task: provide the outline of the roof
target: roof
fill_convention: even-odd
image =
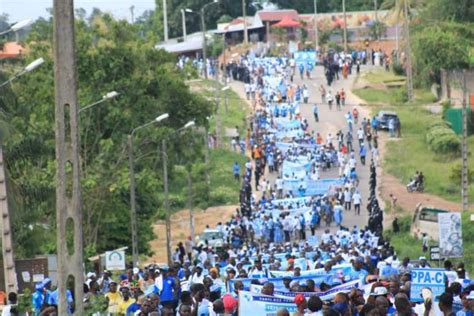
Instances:
[[[178,39],[170,39],[169,41],[160,43],[155,46],[156,49],[163,49],[168,52],[173,53],[179,54],[183,53],[199,51],[202,50],[202,46],[203,41],[202,36],[202,32],[197,32],[187,36],[187,38],[185,41],[179,42]],[[210,34],[214,31],[209,31]]]
[[[0,58],[13,58],[18,56],[22,54],[25,50],[23,47],[16,42],[8,42],[4,43],[3,48],[0,52]]]
[[[285,28],[298,27],[300,26],[300,22],[296,21],[290,17],[289,16],[285,16],[282,20],[272,26],[275,27],[281,27]]]
[[[256,15],[258,15],[262,22],[276,22],[281,21],[284,17],[288,16],[290,18],[294,20],[299,20],[298,12],[295,10],[268,10],[270,11],[261,10],[256,13]]]

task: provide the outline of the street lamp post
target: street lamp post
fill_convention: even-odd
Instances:
[[[201,26],[203,39],[202,47],[203,53],[203,65],[204,75],[206,79],[208,79],[207,68],[207,44],[206,37],[205,16],[205,9],[214,4],[218,3],[218,0],[214,0],[214,1],[203,6],[200,11],[201,22]]]
[[[24,75],[25,74],[30,72],[37,68],[42,64],[44,63],[44,59],[42,58],[40,58],[35,60],[29,64],[24,68],[20,71],[15,74],[11,78],[4,82],[0,85],[0,88],[9,84],[16,79]]]
[[[119,93],[115,91],[112,91],[103,96],[101,100],[98,101],[88,105],[84,107],[79,109],[78,113],[80,113],[97,105],[102,103],[106,101],[114,98],[118,96],[119,94]]]
[[[1,212],[0,221],[0,228],[2,231],[2,241],[1,239],[3,262],[5,289],[8,292],[17,292],[17,281],[11,230],[11,224],[9,215],[8,198],[8,192],[6,184],[5,166],[3,156],[3,144],[0,142],[0,214]],[[0,88],[5,86],[16,78],[33,70],[43,63],[43,59],[39,59],[42,61],[37,60],[27,66],[21,71],[13,77],[0,85]],[[6,34],[6,32],[2,32],[1,34]],[[15,25],[11,28],[14,29]]]
[[[347,53],[347,22],[346,5],[346,1],[344,0],[342,0],[342,4],[344,23],[343,35],[344,47],[344,52]]]
[[[247,26],[246,9],[246,1],[244,0],[242,0],[242,8],[244,23],[244,44],[247,45],[248,43],[248,31]]]
[[[164,189],[164,202],[166,217],[166,241],[167,251],[168,263],[170,266],[172,262],[171,239],[171,224],[169,204],[169,194],[168,181],[167,152],[166,140],[170,137],[177,134],[183,130],[191,127],[195,125],[195,121],[191,121],[186,123],[183,127],[177,130],[166,138],[162,139],[162,153],[163,167]]]
[[[183,39],[183,41],[186,41],[187,36],[186,29],[185,11],[184,9],[183,9],[181,9],[182,23]]]
[[[2,36],[7,34],[10,32],[17,32],[22,29],[27,27],[33,23],[34,22],[30,19],[28,19],[19,22],[13,25],[8,29],[2,32],[0,32],[0,36]]]
[[[315,42],[315,49],[316,51],[319,45],[319,36],[318,32],[317,17],[317,0],[314,0],[313,5],[314,3],[314,19],[313,17],[314,22],[314,26]]]
[[[131,208],[130,212],[131,220],[132,244],[132,251],[133,263],[134,267],[138,266],[139,261],[138,250],[138,230],[137,226],[136,205],[136,191],[135,178],[134,167],[133,144],[133,137],[135,133],[139,130],[149,126],[155,123],[158,123],[168,118],[170,116],[166,113],[159,116],[154,120],[138,127],[133,129],[128,136],[128,145],[129,167],[130,191],[130,200]]]

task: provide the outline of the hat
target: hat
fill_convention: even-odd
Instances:
[[[474,300],[474,291],[470,291],[468,296],[466,296],[466,299],[469,300]]]
[[[43,289],[43,285],[42,282],[38,282],[35,286],[35,290],[42,290]]]
[[[224,306],[225,311],[234,311],[237,306],[238,302],[237,301],[232,295],[228,294],[225,294],[222,299]]]
[[[51,279],[50,278],[46,278],[41,282],[43,287],[44,287],[49,284],[51,283]]]
[[[86,276],[88,277],[86,278],[91,278],[96,276],[97,275],[93,272],[88,272]]]
[[[140,268],[134,267],[133,270],[133,274],[138,274],[140,270],[138,269]]]
[[[422,256],[419,257],[420,262],[422,260],[426,260],[426,257]]]
[[[297,294],[294,299],[294,303],[298,305],[302,303],[304,300],[305,302],[305,298],[303,294]]]
[[[387,295],[388,292],[386,288],[381,286],[377,287],[375,287],[374,291],[369,295],[374,296],[378,296]]]

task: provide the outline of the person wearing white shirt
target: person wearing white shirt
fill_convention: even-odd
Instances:
[[[356,190],[353,195],[352,197],[354,204],[355,209],[355,213],[358,215],[360,215],[360,214],[361,196],[358,190]]]
[[[322,316],[323,314],[322,312],[323,304],[322,300],[317,296],[312,296],[308,299],[307,304],[307,312],[303,315],[308,316]]]

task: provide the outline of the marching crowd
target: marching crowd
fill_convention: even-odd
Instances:
[[[317,104],[309,104],[309,90],[307,85],[298,85],[293,82],[293,74],[302,67],[289,58],[249,58],[242,56],[238,64],[246,69],[248,76],[245,90],[248,98],[256,99],[254,120],[244,140],[236,139],[232,142],[235,149],[252,154],[243,169],[236,163],[232,168],[236,181],[241,181],[240,206],[235,215],[215,227],[224,242],[222,247],[211,247],[209,241],[198,247],[191,238],[179,243],[170,265],[153,264],[142,268],[134,267],[119,275],[104,271],[99,277],[94,271],[87,274],[84,303],[88,315],[258,315],[407,315],[474,315],[474,288],[462,263],[456,266],[445,260],[443,272],[445,291],[439,295],[427,288],[422,289],[420,296],[413,299],[413,269],[428,269],[430,265],[425,257],[400,259],[390,242],[380,232],[350,224],[343,218],[352,211],[357,216],[364,212],[358,170],[366,167],[366,160],[370,158],[372,169],[378,162],[378,118],[360,120],[357,107],[343,112],[348,125],[334,136],[309,129],[308,119],[301,114],[301,106],[310,106],[316,122],[320,120],[319,107],[332,103],[331,82],[341,74],[341,79],[350,75],[353,64],[359,59],[336,53],[324,59],[329,90],[322,85],[320,89],[322,100]],[[32,300],[35,315],[55,315],[58,294],[47,279],[37,284]],[[337,109],[346,109],[344,89],[336,93]],[[74,308],[73,293],[67,292],[70,309]],[[309,79],[313,69],[303,65]]]

